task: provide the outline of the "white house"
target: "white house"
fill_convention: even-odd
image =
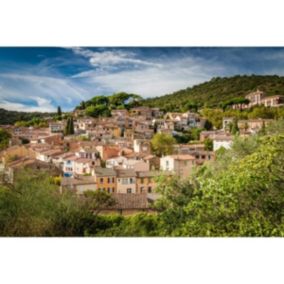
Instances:
[[[172,171],[176,174],[182,177],[187,177],[191,173],[192,169],[195,164],[195,157],[191,155],[187,154],[181,154],[179,155],[170,155],[160,158],[160,169],[163,171]]]
[[[233,140],[232,136],[220,135],[216,135],[213,139],[213,150],[216,151],[221,148],[230,149],[233,142]]]

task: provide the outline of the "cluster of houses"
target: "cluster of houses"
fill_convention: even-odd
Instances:
[[[153,154],[151,148],[151,140],[155,133],[166,133],[171,135],[194,127],[204,129],[206,119],[195,113],[188,112],[182,113],[170,112],[165,114],[157,108],[143,107],[137,107],[130,110],[122,109],[112,110],[111,117],[97,118],[81,117],[74,113],[74,135],[63,136],[66,121],[49,121],[49,128],[18,127],[9,125],[1,126],[9,131],[12,137],[8,148],[0,152],[0,171],[3,181],[13,183],[14,177],[17,171],[25,167],[35,170],[44,170],[49,172],[51,176],[61,176],[61,190],[71,190],[81,194],[88,190],[98,190],[110,192],[116,199],[115,210],[149,210],[148,201],[155,199],[155,190],[157,186],[157,178],[162,175],[169,178],[174,175],[184,178],[188,177],[192,172],[193,168],[215,159],[215,152],[222,147],[227,149],[231,147],[234,136],[230,134],[229,127],[233,122],[233,118],[224,118],[222,129],[209,131],[203,130],[200,134],[200,141],[194,143],[174,145],[173,154],[160,157]],[[238,125],[241,137],[255,134],[264,126],[272,121],[267,119],[253,119],[251,120],[238,120]],[[210,139],[214,142],[212,151],[206,150],[205,143],[206,139]],[[264,102],[264,98],[260,96],[260,102]],[[117,204],[121,204],[120,208]]]
[[[284,106],[284,96],[280,95],[271,96],[267,96],[264,91],[257,90],[257,91],[249,93],[249,94],[244,97],[248,100],[248,104],[240,103],[242,104],[236,104],[232,105],[233,109],[248,109],[257,106],[273,107],[277,107]]]

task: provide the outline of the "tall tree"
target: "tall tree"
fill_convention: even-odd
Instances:
[[[61,108],[62,107],[58,106],[57,111],[57,115],[59,120],[63,119],[62,118],[62,113]]]

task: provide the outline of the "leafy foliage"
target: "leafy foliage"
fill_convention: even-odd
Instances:
[[[110,116],[111,110],[114,109],[129,109],[132,107],[140,105],[140,103],[142,99],[140,96],[134,94],[130,94],[123,92],[119,93],[116,93],[110,96],[97,96],[87,101],[82,101],[78,107],[76,108],[78,109],[85,110],[85,114],[89,116],[95,117],[106,116],[104,117]]]
[[[2,128],[0,128],[0,150],[4,149],[8,146],[9,142],[10,137],[11,139],[11,134],[6,130]]]
[[[169,155],[173,153],[173,146],[176,142],[176,140],[170,135],[162,133],[158,133],[156,134],[155,134],[151,141],[151,146],[154,153],[158,156]]]
[[[34,118],[36,118],[43,119],[54,115],[53,113],[49,113],[33,112],[28,113],[28,112],[9,111],[4,109],[0,108],[0,125],[10,124],[14,124],[18,121],[30,121]]]

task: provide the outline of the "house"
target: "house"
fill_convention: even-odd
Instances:
[[[173,150],[175,154],[189,154],[196,151],[204,151],[205,149],[205,145],[202,143],[196,143],[192,144],[175,144],[173,148],[175,149]]]
[[[107,168],[124,169],[132,169],[136,171],[148,171],[149,169],[149,164],[144,161],[141,159],[130,159],[123,156],[119,156],[111,159],[106,160],[106,166]]]
[[[160,167],[160,158],[154,155],[147,155],[142,158],[144,162],[148,163],[149,170],[158,170]]]
[[[94,125],[94,119],[89,118],[87,119],[81,119],[77,120],[74,124],[75,130],[83,130],[85,131],[93,127]]]
[[[162,173],[158,171],[147,171],[145,172],[136,172],[136,192],[137,194],[142,193],[152,193],[155,189],[157,185],[156,180],[156,178]]]
[[[284,106],[284,96],[277,95],[275,96],[270,96],[264,97],[261,101],[262,104],[266,107],[275,107]]]
[[[50,133],[60,133],[64,131],[64,127],[65,127],[63,123],[61,122],[50,122],[49,125],[49,129]]]
[[[117,177],[117,181],[116,185],[117,193],[121,193],[128,194],[136,193],[136,174],[134,170],[124,169],[125,170],[118,169],[120,170],[116,170]]]
[[[223,130],[213,130],[209,131],[201,131],[200,136],[200,141],[203,142],[208,138],[209,139],[213,140],[216,135],[226,135],[226,132]]]
[[[92,170],[93,167],[99,165],[99,163],[91,159],[85,158],[78,158],[74,160],[74,162],[73,173],[77,175],[87,175],[91,174]]]
[[[99,152],[101,159],[106,160],[115,157],[117,157],[120,151],[120,147],[116,145],[98,145],[97,147],[96,145],[96,150]]]
[[[212,151],[196,151],[189,153],[196,158],[195,159],[197,165],[201,165],[207,161],[210,161],[215,159],[215,153]]]
[[[80,176],[80,177],[73,178],[75,177],[63,177],[61,180],[61,189],[70,190],[75,192],[78,194],[82,194],[87,191],[93,191],[97,190],[97,186],[95,180],[93,176]]]
[[[136,107],[131,109],[130,112],[131,115],[134,116],[143,116],[147,119],[151,119],[152,117],[152,109],[148,107],[142,106],[138,107]]]
[[[263,99],[265,95],[263,91],[257,90],[257,91],[249,93],[249,94],[244,97],[249,100],[248,108],[249,108],[263,104],[262,103],[262,99]]]
[[[65,177],[72,177],[74,175],[75,169],[75,161],[79,158],[75,155],[74,155],[66,157],[63,161],[63,167],[62,165],[63,172]]]
[[[253,134],[257,133],[259,131],[263,128],[264,125],[267,126],[274,120],[270,119],[264,119],[258,118],[258,119],[240,120],[238,122],[238,128],[239,128],[241,132],[247,132]]]
[[[110,193],[116,193],[116,171],[112,169],[109,168],[95,167],[92,172],[92,174],[94,177],[95,181],[97,185],[97,189],[106,191]]]
[[[128,110],[124,109],[115,109],[111,111],[111,115],[114,117],[127,117],[129,115]]]
[[[215,135],[213,139],[213,150],[216,151],[221,148],[230,149],[233,142],[233,136],[229,135]]]
[[[196,164],[194,156],[187,154],[181,154],[177,155],[171,155],[165,156],[160,158],[160,169],[163,171],[169,171],[173,172],[179,176],[182,177],[188,177],[192,171],[193,166]]]
[[[133,148],[135,153],[141,153],[150,154],[151,152],[151,144],[150,140],[146,139],[134,139],[133,142]]]
[[[258,90],[255,92],[249,93],[245,98],[249,100],[249,103],[247,107],[250,108],[256,106],[263,105],[266,107],[276,107],[283,106],[284,104],[284,96],[277,95],[273,96],[266,96],[264,92],[259,90]]]
[[[36,159],[41,161],[44,162],[48,163],[52,163],[52,160],[55,156],[60,155],[64,153],[65,152],[61,149],[50,148],[50,149],[35,150],[36,154]]]

